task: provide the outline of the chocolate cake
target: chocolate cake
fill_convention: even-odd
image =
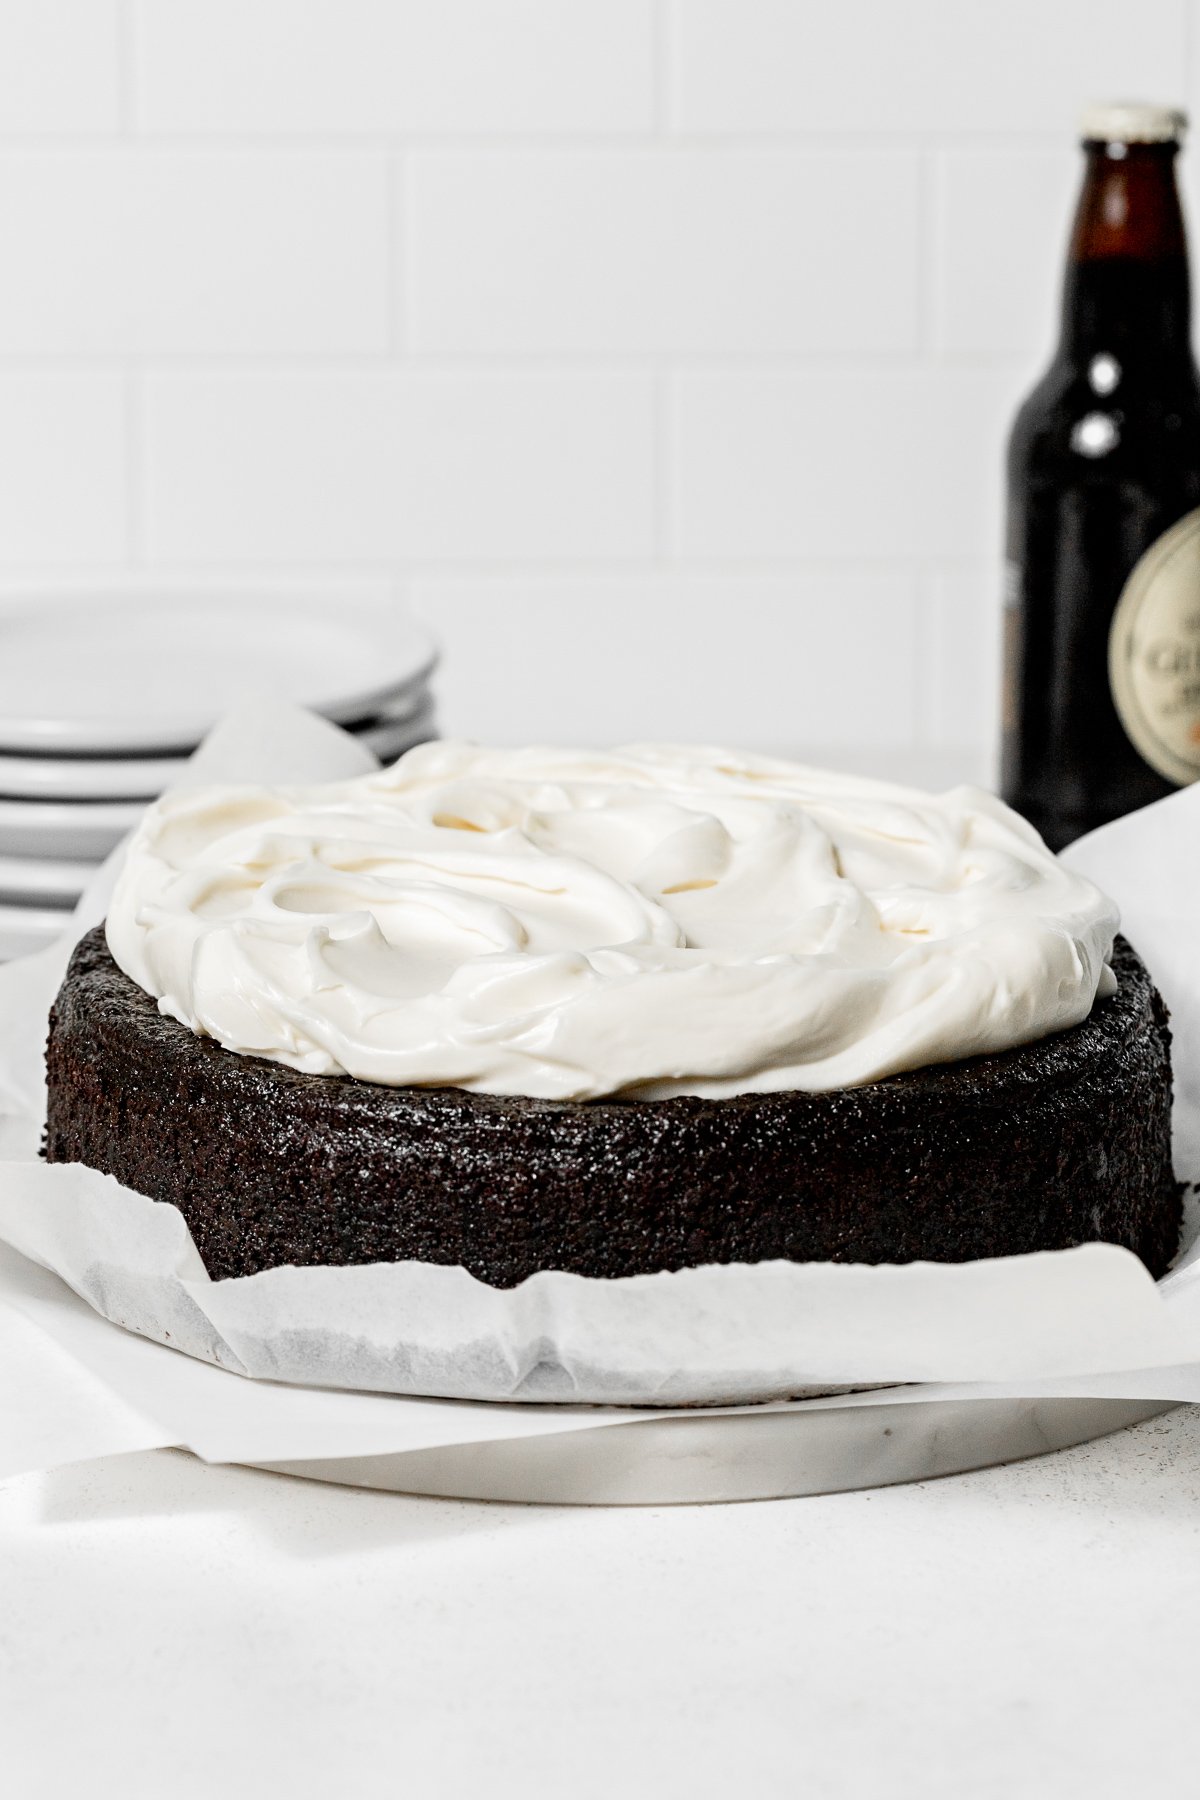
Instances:
[[[1165,1008],[1135,950],[1118,938],[1111,958],[1117,986],[1081,1023],[1029,1044],[832,1091],[558,1101],[436,1087],[387,1086],[342,1075],[314,1074],[226,1049],[160,1012],[154,999],[117,967],[98,929],[79,944],[50,1018],[46,1158],[85,1162],[149,1197],[178,1206],[214,1279],[277,1267],[406,1259],[462,1265],[485,1282],[505,1288],[544,1268],[603,1278],[770,1257],[851,1261],[959,1260],[1064,1247],[1099,1238],[1132,1249],[1157,1276],[1176,1250],[1181,1205],[1170,1162],[1170,1036]]]
[[[1135,952],[1118,938],[1115,906],[994,797],[967,787],[936,795],[722,750],[651,745],[603,753],[430,743],[373,775],[312,787],[192,789],[150,807],[127,852],[105,924],[78,947],[51,1016],[46,1157],[86,1163],[181,1211],[214,1278],[278,1267],[404,1260],[459,1266],[500,1288],[547,1269],[610,1279],[727,1262],[960,1260],[1060,1248],[1099,1238],[1130,1248],[1158,1275],[1175,1249],[1181,1210],[1170,1162],[1170,1042],[1165,1009]]]

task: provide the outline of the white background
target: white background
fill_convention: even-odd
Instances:
[[[820,753],[883,766],[897,749],[985,769],[994,731],[1003,439],[1013,410],[1051,345],[1067,219],[1078,171],[1073,122],[1083,99],[1128,94],[1182,102],[1200,93],[1200,8],[1186,0],[436,0],[0,0],[0,585],[133,573],[168,594],[172,581],[299,583],[414,602],[445,638],[444,723],[482,738],[685,736]]]
[[[915,1486],[752,1505],[635,1509],[544,1508],[403,1498],[206,1465],[168,1450],[93,1461],[0,1488],[0,1645],[12,1667],[0,1702],[6,1787],[15,1800],[721,1800],[1190,1800],[1196,1791],[1195,1676],[1199,1631],[1200,1409],[1191,1409],[1052,1457]]]
[[[993,733],[1003,439],[1012,410],[1050,348],[1081,100],[1124,92],[1200,104],[1200,6],[1168,0],[0,0],[0,586],[138,584],[286,585],[418,601],[446,639],[446,724],[494,738],[710,736],[887,765],[898,751],[985,767]],[[1197,1414],[1191,1411],[1055,1458],[920,1487],[758,1507],[572,1513],[401,1500],[203,1466],[171,1453],[106,1461],[7,1484],[0,1496],[5,1769],[23,1800],[78,1792],[169,1795],[734,1794],[1055,1796],[1187,1792],[1195,1777]]]

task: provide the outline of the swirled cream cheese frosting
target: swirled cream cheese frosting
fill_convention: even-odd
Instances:
[[[601,754],[543,749],[499,750],[441,741],[411,750],[395,766],[365,777],[314,787],[226,787],[177,792],[151,806],[133,840],[108,913],[107,940],[117,964],[175,1020],[235,1052],[389,1085],[449,1085],[485,1093],[564,1099],[840,1089],[909,1069],[1021,1045],[1080,1022],[1110,985],[1116,909],[1092,884],[1058,862],[1029,827],[994,797],[966,786],[935,794],[710,748],[638,746]]]

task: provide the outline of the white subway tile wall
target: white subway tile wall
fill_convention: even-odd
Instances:
[[[993,468],[1014,396],[1006,373],[992,369],[882,366],[870,368],[695,370],[675,374],[670,443],[673,483],[672,547],[683,557],[747,560],[823,558],[837,561],[957,558],[996,547],[1000,537],[999,480]]]
[[[41,567],[69,570],[73,584],[92,563],[104,566],[121,561],[126,554],[129,495],[124,384],[120,373],[99,370],[59,371],[0,370],[0,539],[4,564],[36,570]]]
[[[626,561],[652,557],[655,537],[653,464],[654,402],[652,377],[635,371],[431,371],[362,366],[349,371],[228,373],[158,372],[145,376],[142,424],[147,553],[158,561],[278,563],[290,558],[331,566],[377,562]]]
[[[1053,342],[1061,260],[1077,170],[1073,124],[1084,100],[1131,93],[1200,107],[1200,0],[536,0],[0,0],[0,587],[138,587],[320,591],[418,607],[445,643],[442,719],[450,730],[500,740],[666,736],[739,742],[886,769],[926,757],[986,777],[995,740],[1004,435],[1012,412]],[[1200,221],[1200,146],[1186,158],[1190,211]]]
[[[778,747],[816,745],[834,755],[912,745],[917,731],[920,629],[916,578],[904,571],[856,575],[834,570],[822,573],[709,575],[636,574],[588,578],[540,576],[518,580],[432,577],[415,582],[414,599],[439,624],[459,704],[468,717],[494,712],[496,671],[504,670],[505,704],[521,737],[539,742],[596,717],[613,741],[645,741],[660,733],[663,716],[686,722],[694,734],[752,747],[763,738],[764,721]]]
[[[0,9],[0,128],[6,133],[73,139],[87,134],[113,132],[119,128],[122,79],[119,10],[121,0],[5,0]]]
[[[413,155],[400,217],[410,222],[412,348],[451,355],[553,354],[740,355],[913,352],[918,342],[918,157],[902,151],[884,161],[867,151],[658,148],[439,152]],[[888,270],[888,303],[880,305],[880,271]]]
[[[295,353],[386,352],[389,342],[390,235],[387,216],[388,167],[382,154],[354,153],[332,158],[313,151],[244,153],[105,146],[81,152],[12,151],[0,158],[0,355],[285,355]]]

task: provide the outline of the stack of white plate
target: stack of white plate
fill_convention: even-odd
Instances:
[[[0,961],[36,950],[56,937],[95,869],[183,765],[215,720],[239,701],[263,695],[304,704],[354,733],[386,763],[436,733],[430,679],[436,658],[430,638],[410,620],[331,600],[158,594],[133,597],[48,594],[0,601]]]

